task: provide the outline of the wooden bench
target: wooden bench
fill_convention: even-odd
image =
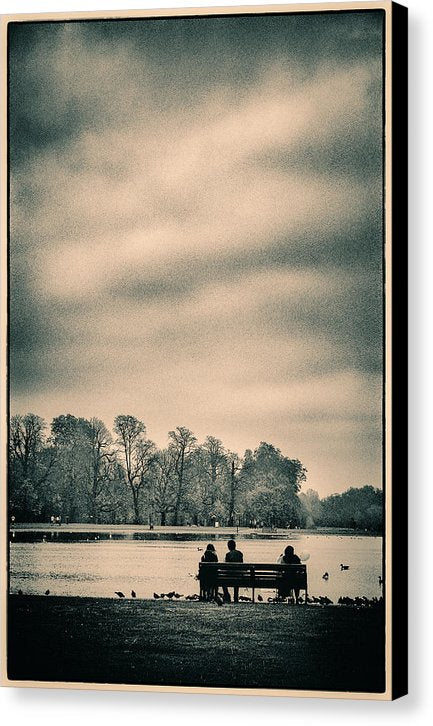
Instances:
[[[307,600],[307,572],[306,565],[300,564],[289,565],[285,564],[228,563],[219,563],[199,562],[200,599],[206,600],[210,590],[217,590],[218,586],[252,588],[252,601],[255,602],[255,589],[281,589],[288,590],[296,588],[305,591],[305,604]]]

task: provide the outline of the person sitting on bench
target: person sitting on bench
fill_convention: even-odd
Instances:
[[[232,539],[227,542],[228,551],[225,557],[225,562],[239,563],[243,563],[243,553],[236,549],[236,542]],[[229,603],[231,599],[227,586],[223,586],[224,600]],[[238,601],[239,589],[238,585],[233,588],[233,599],[236,604]]]
[[[277,564],[287,564],[291,565],[296,564],[300,564],[301,562],[300,558],[295,554],[293,546],[287,546],[284,551],[284,554],[281,554],[277,560]],[[292,589],[288,589],[284,587],[280,587],[278,590],[278,596],[284,598],[294,593],[295,602],[298,604],[299,594],[299,588]]]
[[[205,551],[201,559],[202,562],[218,562],[218,557],[213,544],[209,543],[207,546]],[[206,600],[213,600],[217,596],[217,592],[218,588],[212,587],[208,587],[210,588],[206,588],[205,595]]]

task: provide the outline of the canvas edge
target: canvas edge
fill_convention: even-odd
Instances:
[[[391,463],[392,471],[392,587],[391,591],[392,621],[391,633],[392,647],[392,698],[396,699],[408,694],[408,381],[408,7],[392,2],[392,43],[399,51],[392,54],[391,123],[392,135],[391,146],[392,160],[391,183],[392,205],[391,211],[392,247],[393,256],[391,268],[392,280],[392,320],[391,327],[392,349],[392,376],[391,387],[392,409],[391,417],[392,443]]]
[[[113,11],[87,11],[48,13],[25,13],[0,15],[2,67],[1,121],[2,181],[1,228],[2,232],[1,259],[1,375],[5,387],[7,379],[7,344],[8,338],[7,305],[8,296],[7,263],[7,209],[8,205],[7,156],[7,31],[10,22],[124,18],[253,14],[384,9],[386,16],[386,131],[387,138],[385,205],[387,211],[386,240],[389,256],[387,263],[391,272],[386,291],[388,331],[386,345],[387,365],[395,371],[385,395],[387,415],[386,439],[387,470],[386,535],[389,545],[386,552],[386,568],[388,575],[386,583],[386,687],[383,693],[316,691],[288,689],[163,686],[68,682],[23,681],[9,680],[7,673],[6,644],[7,639],[8,523],[3,517],[4,531],[1,541],[1,578],[2,596],[0,685],[9,687],[164,692],[235,695],[370,700],[392,700],[407,694],[407,635],[408,625],[407,590],[407,501],[407,236],[407,8],[389,0],[364,2],[304,3],[267,5]],[[7,445],[7,396],[3,395],[0,404],[2,440],[2,452]],[[2,503],[7,514],[6,457],[2,455]],[[398,230],[393,240],[393,248],[397,240],[405,252],[391,258],[391,229]],[[391,407],[391,399],[399,401],[404,392],[404,410]],[[404,532],[395,543],[391,538],[391,530]],[[394,340],[398,330],[399,349],[391,347],[391,336]],[[405,345],[406,359],[400,358],[401,340]],[[392,45],[400,45],[399,54],[392,54]],[[400,473],[391,482],[391,471]],[[403,591],[405,598],[403,602],[397,600]]]

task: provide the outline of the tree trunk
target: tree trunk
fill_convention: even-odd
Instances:
[[[136,488],[132,488],[133,499],[134,517],[134,524],[141,524],[141,519],[140,515],[138,497],[138,492],[134,489]]]
[[[183,484],[184,459],[184,451],[182,451],[181,460],[181,464],[180,469],[178,475],[178,483],[179,481],[174,514],[174,525],[179,525],[179,514],[181,503]]]
[[[229,514],[229,521],[228,523],[230,527],[234,526],[235,501],[235,463],[236,462],[232,461],[231,468],[230,491]]]

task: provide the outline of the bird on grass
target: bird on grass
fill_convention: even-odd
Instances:
[[[340,564],[340,569],[341,571],[346,570],[350,569],[349,568],[349,565]]]
[[[327,572],[325,572],[322,577],[322,579],[327,580],[329,579],[329,573]]]
[[[49,596],[48,595],[50,594],[50,590],[48,588],[45,592],[45,595]]]
[[[123,592],[119,591],[115,591],[115,594],[120,598],[124,598],[125,596]]]
[[[321,604],[324,605],[329,605],[334,603],[326,596],[324,597],[320,597],[319,599]]]
[[[132,598],[136,598],[136,593],[133,589],[131,592],[131,596]]]

